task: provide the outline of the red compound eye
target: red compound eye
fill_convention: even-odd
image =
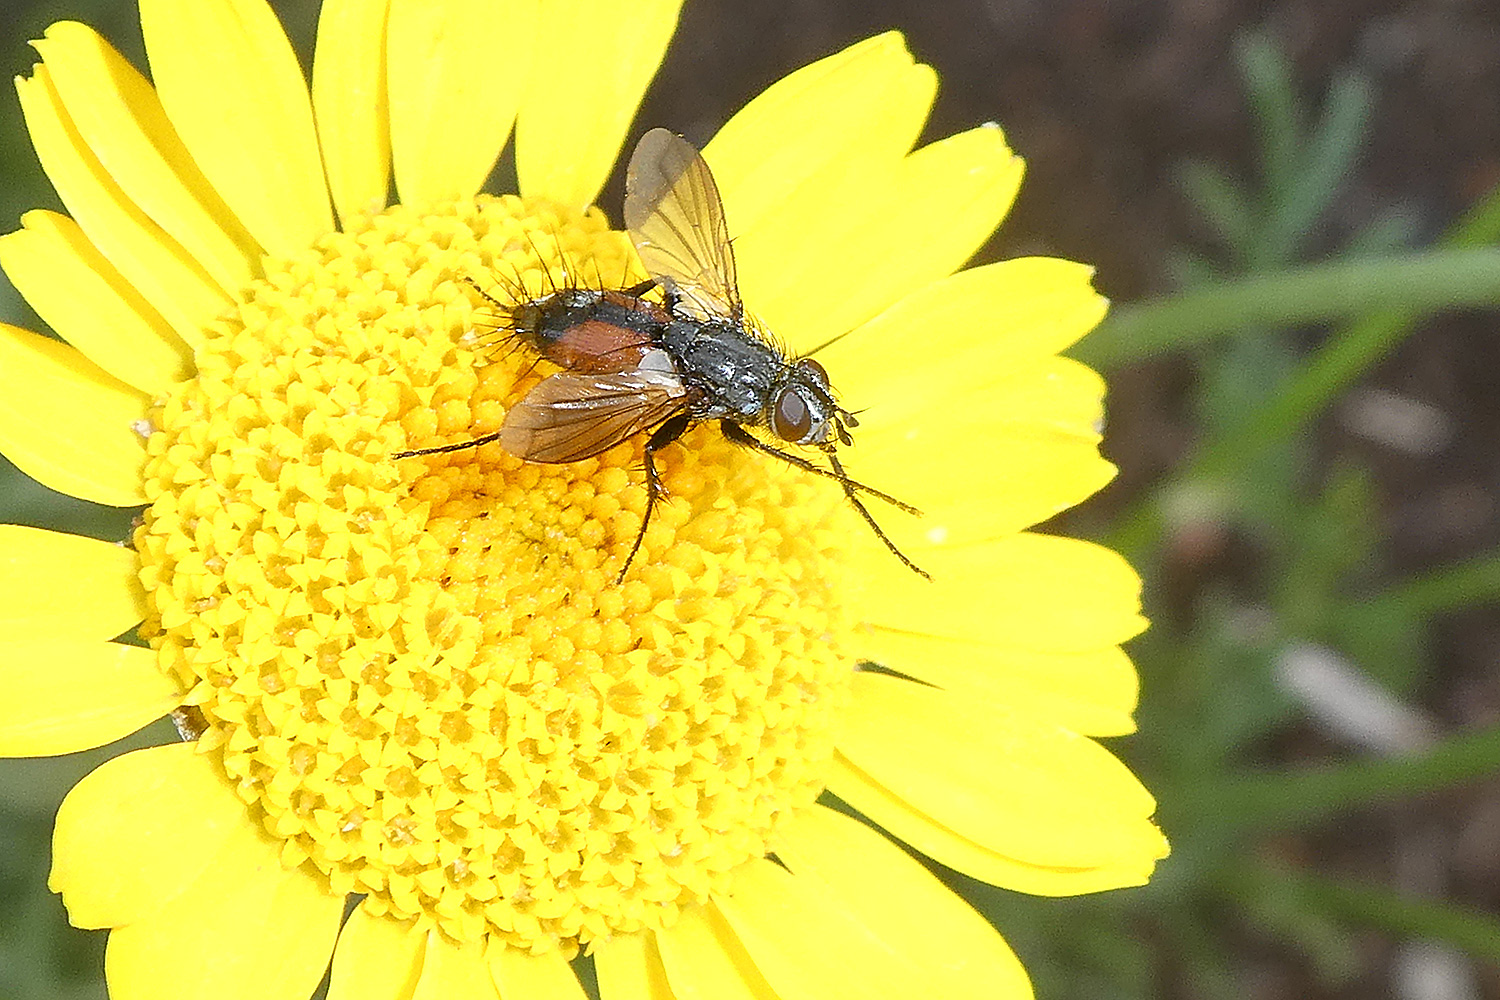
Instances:
[[[798,443],[805,439],[811,427],[812,415],[807,403],[795,388],[787,388],[780,393],[773,412],[772,429],[777,436],[789,442]]]

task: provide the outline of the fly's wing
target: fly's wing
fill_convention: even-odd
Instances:
[[[741,315],[735,264],[720,196],[706,161],[691,144],[666,129],[656,128],[641,136],[628,166],[623,212],[625,225],[648,273],[666,289],[680,294],[685,310],[699,320]]]
[[[687,404],[686,388],[675,374],[647,369],[636,369],[625,372],[597,374],[561,373],[546,378],[508,412],[498,437],[503,449],[524,460],[543,463],[568,463],[595,456],[624,440],[664,421]]]

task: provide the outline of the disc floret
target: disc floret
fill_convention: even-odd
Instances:
[[[315,867],[336,891],[367,894],[366,909],[425,922],[458,941],[490,935],[537,953],[671,921],[676,911],[724,885],[735,867],[767,852],[779,823],[818,794],[847,680],[841,543],[849,517],[837,486],[746,454],[705,426],[659,461],[673,501],[659,507],[628,580],[613,579],[645,511],[637,441],[573,465],[527,464],[494,445],[448,455],[392,460],[402,450],[491,432],[538,374],[533,357],[497,349],[493,312],[468,281],[503,272],[490,294],[595,275],[634,275],[628,242],[597,213],[571,214],[539,201],[504,196],[417,213],[399,206],[276,265],[197,352],[198,373],[155,409],[146,480],[152,503],[135,537],[154,611],[143,630],[205,721],[200,747],[213,753],[291,865]]]

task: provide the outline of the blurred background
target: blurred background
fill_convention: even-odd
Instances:
[[[1023,897],[942,873],[1002,930],[1027,964],[1040,998],[1399,998],[1405,1000],[1500,998],[1500,353],[1500,195],[1500,4],[1478,0],[689,0],[677,37],[636,126],[666,125],[701,143],[739,106],[786,72],[877,31],[896,26],[943,80],[926,139],[997,120],[1030,167],[1016,210],[980,260],[1048,253],[1093,263],[1115,313],[1074,355],[1105,370],[1111,385],[1106,452],[1122,473],[1098,498],[1048,526],[1120,547],[1143,573],[1152,630],[1130,647],[1143,677],[1139,734],[1111,743],[1155,792],[1174,851],[1149,887],[1063,901]],[[57,760],[0,761],[0,998],[101,998],[103,935],[72,930],[46,884],[51,816],[69,785],[119,746]],[[0,5],[0,58],[11,75],[30,72],[28,40],[57,18],[87,20],[144,67],[134,5],[120,0],[6,1]],[[121,539],[132,514],[91,507],[47,491],[2,465],[0,519]],[[11,230],[28,207],[62,208],[35,163],[14,96],[0,95],[0,227]],[[273,2],[307,65],[318,11],[314,0]],[[40,328],[9,286],[0,287],[0,320]],[[619,205],[619,177],[600,202]]]

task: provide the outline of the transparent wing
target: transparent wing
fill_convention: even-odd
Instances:
[[[544,463],[568,463],[592,457],[670,417],[688,403],[685,387],[675,374],[638,369],[627,372],[596,374],[558,373],[542,381],[508,412],[498,438],[505,451],[525,460]]]
[[[648,272],[665,288],[679,293],[688,312],[700,319],[741,315],[734,259],[720,195],[706,161],[690,143],[667,130],[658,127],[641,136],[628,167],[623,213],[625,225]]]

